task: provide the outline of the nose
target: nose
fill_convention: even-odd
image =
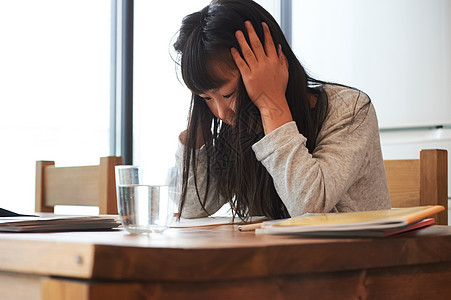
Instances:
[[[229,104],[222,100],[217,100],[216,102],[215,100],[217,115],[218,118],[224,121],[228,120],[230,116],[230,109]]]
[[[221,120],[226,123],[231,125],[233,121],[234,109],[235,108],[230,106],[234,104],[229,100],[231,99],[225,99],[221,97],[212,97],[211,100],[207,101],[206,103],[209,108],[214,115]]]

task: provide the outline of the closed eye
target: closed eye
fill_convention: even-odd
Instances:
[[[201,98],[205,101],[208,101],[212,99],[209,97],[203,97]]]
[[[232,93],[226,95],[222,95],[224,96],[222,97],[227,99],[229,98],[233,95],[233,91]]]

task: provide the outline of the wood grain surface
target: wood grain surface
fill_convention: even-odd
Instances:
[[[259,278],[271,276],[288,276],[300,274],[358,270],[362,269],[451,262],[451,228],[447,226],[433,226],[426,229],[389,238],[343,239],[310,239],[287,236],[256,235],[252,232],[239,232],[235,226],[221,226],[214,228],[178,228],[170,229],[163,234],[149,235],[131,235],[121,230],[106,232],[80,232],[33,234],[0,234],[0,271],[107,280],[188,281],[240,280],[246,278]]]
[[[389,238],[343,239],[318,239],[283,236],[256,235],[252,232],[239,232],[236,226],[228,225],[205,228],[173,228],[162,234],[150,235],[131,235],[122,230],[100,232],[79,232],[32,234],[0,234],[0,295],[5,299],[85,300],[100,299],[344,299],[447,299],[451,293],[451,228],[447,226],[435,226]]]

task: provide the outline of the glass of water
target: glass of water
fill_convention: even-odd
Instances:
[[[117,198],[118,210],[122,224],[127,231],[133,234],[150,233],[158,233],[162,232],[168,228],[173,220],[174,212],[174,204],[178,201],[176,189],[177,185],[177,167],[171,168],[159,172],[153,171],[151,172],[139,166],[122,165],[115,167],[116,176]]]

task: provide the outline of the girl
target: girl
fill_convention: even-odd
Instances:
[[[183,80],[192,93],[192,97],[187,130],[180,134],[180,146],[176,156],[179,169],[182,173],[182,186],[179,211],[183,218],[203,217],[214,213],[229,201],[233,215],[245,220],[254,215],[263,215],[274,219],[298,216],[305,213],[326,212],[339,212],[386,209],[390,206],[375,111],[367,95],[355,89],[317,80],[308,75],[290,48],[279,26],[270,14],[252,0],[217,0],[203,9],[184,18],[174,48],[178,52]]]

